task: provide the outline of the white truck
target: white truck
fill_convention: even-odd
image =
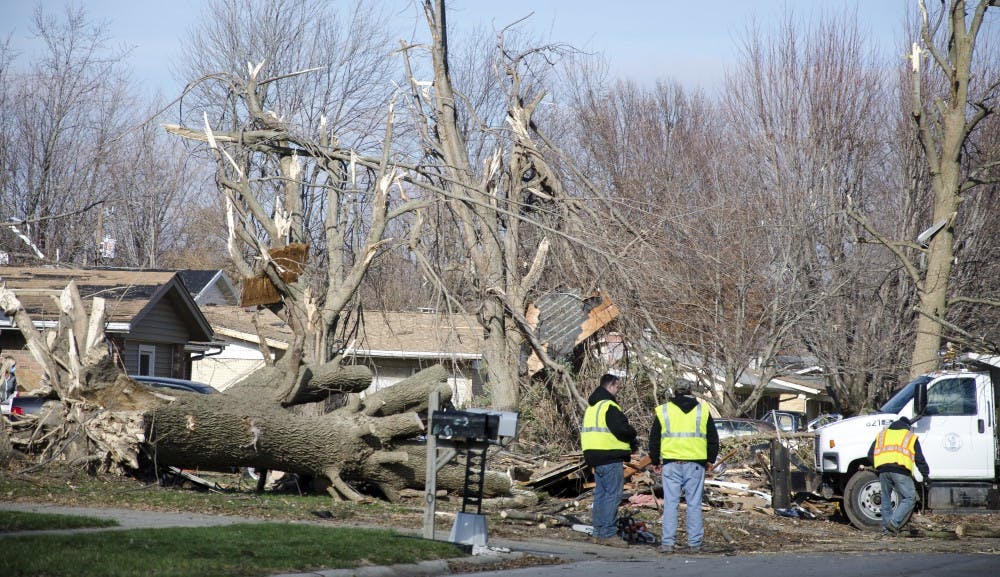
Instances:
[[[819,491],[825,498],[842,499],[842,509],[853,524],[861,529],[874,530],[881,528],[881,493],[878,479],[868,459],[868,451],[878,432],[902,415],[914,421],[910,429],[918,434],[922,450],[930,469],[930,480],[922,479],[919,472],[914,473],[918,486],[918,507],[937,512],[982,512],[1000,510],[1000,440],[998,436],[997,407],[1000,400],[1000,356],[969,355],[960,358],[960,368],[921,375],[909,383],[880,408],[878,413],[850,418],[816,429],[815,446],[815,466],[822,479]]]

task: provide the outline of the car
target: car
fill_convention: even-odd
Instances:
[[[804,431],[806,430],[806,414],[801,412],[782,410],[771,410],[760,419],[769,423],[781,431],[790,433]]]
[[[0,404],[0,412],[5,415],[10,415],[14,418],[37,413],[42,407],[47,400],[36,396],[28,396],[20,395],[16,391]]]
[[[843,416],[838,413],[826,413],[818,416],[811,420],[807,424],[807,431],[813,431],[823,426],[842,420]]]
[[[203,394],[210,394],[219,393],[216,389],[202,382],[164,377],[141,375],[128,375],[134,380],[154,387]],[[47,400],[33,395],[24,396],[15,390],[0,402],[0,413],[16,417],[38,413]]]
[[[157,376],[132,374],[128,376],[133,380],[150,386],[200,394],[213,394],[218,393],[218,390],[208,384],[196,381]]]
[[[12,359],[4,358],[2,363],[3,369],[3,375],[0,381],[0,414],[8,415],[13,419],[26,415],[37,413],[45,403],[45,399],[35,396],[24,396],[19,393],[16,372],[16,364]]]
[[[774,433],[775,427],[769,423],[757,419],[741,418],[716,418],[714,420],[720,439],[743,436],[767,433]]]

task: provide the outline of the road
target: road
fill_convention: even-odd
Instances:
[[[581,561],[555,566],[540,566],[521,569],[476,573],[476,577],[500,576],[549,577],[587,577],[668,575],[672,577],[799,577],[883,577],[899,575],[909,577],[993,577],[1000,574],[1000,556],[985,554],[902,554],[881,552],[877,554],[868,553],[848,554],[839,553],[799,554],[771,554],[747,556],[698,556],[650,557],[645,555],[632,558],[604,559]]]

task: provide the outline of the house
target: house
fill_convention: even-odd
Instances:
[[[238,305],[240,300],[239,291],[223,270],[205,270],[188,269],[177,271],[195,301],[199,306],[214,305]]]
[[[219,390],[224,390],[265,365],[260,343],[262,335],[273,357],[287,348],[292,339],[292,331],[282,320],[268,309],[250,310],[237,306],[208,304],[200,308],[210,323],[218,340],[226,344],[225,349],[218,354],[201,358],[193,364],[192,379],[206,383]]]
[[[375,376],[370,390],[375,391],[391,385],[439,362],[449,370],[449,381],[454,392],[453,402],[460,407],[471,406],[475,397],[483,395],[484,374],[481,370],[485,340],[482,327],[474,315],[440,313],[433,310],[414,312],[367,311],[363,326],[345,351],[345,355],[354,358],[356,363],[370,366]]]
[[[818,373],[793,371],[795,372],[781,373],[770,380],[766,387],[764,396],[758,406],[758,417],[772,410],[799,412],[804,413],[810,419],[825,413],[835,412],[832,399],[826,392],[826,385],[823,375]]]
[[[42,267],[0,267],[0,278],[7,288],[13,290],[38,329],[56,326],[59,316],[57,301],[59,295],[71,282],[75,282],[82,301],[89,307],[94,297],[103,297],[106,302],[106,333],[113,352],[128,373],[187,379],[191,378],[192,362],[199,357],[219,352],[221,344],[216,341],[210,324],[201,312],[178,274],[174,272],[106,269],[73,269]],[[0,312],[0,349],[17,359],[19,380],[25,389],[33,388],[42,377],[40,368],[25,348],[24,337],[11,320]]]
[[[456,405],[463,406],[470,404],[474,396],[483,394],[483,377],[480,372],[483,344],[482,330],[474,316],[428,312],[367,311],[344,350],[348,362],[365,365],[372,369],[374,377],[369,392],[383,389],[427,367],[440,363],[447,367]],[[292,338],[291,330],[281,319],[266,309],[254,311],[238,307],[209,305],[202,308],[218,339],[226,343],[226,349],[220,354],[201,358],[194,364],[193,377],[222,391],[265,364],[260,344],[262,337],[272,352],[286,349]]]
[[[794,364],[786,358],[782,363],[782,369],[764,385],[764,391],[752,414],[747,416],[759,418],[771,410],[795,411],[805,413],[809,419],[834,410],[832,400],[827,393],[824,379],[817,369],[802,363],[800,358]],[[651,342],[644,340],[638,354],[641,362],[645,368],[659,374],[672,373],[675,378],[689,381],[697,387],[713,386],[720,391],[725,381],[722,369],[711,361],[706,363],[702,355],[680,348],[671,348],[666,354]],[[741,372],[735,384],[734,393],[740,403],[747,398],[760,383],[763,375],[758,366],[751,366]],[[612,351],[621,346],[619,341],[608,340],[601,350]],[[713,414],[718,415],[713,406]],[[606,359],[609,353],[604,352]]]

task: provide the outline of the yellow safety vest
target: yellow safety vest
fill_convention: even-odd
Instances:
[[[609,407],[621,408],[615,402],[606,399],[588,407],[584,415],[583,424],[581,431],[581,442],[582,450],[630,450],[630,445],[618,439],[607,426],[606,417]]]
[[[674,403],[669,402],[657,407],[656,414],[660,424],[661,432],[660,452],[661,460],[707,461],[707,425],[709,417],[709,412],[703,403],[698,403],[696,410],[686,413]]]
[[[918,436],[906,429],[885,429],[877,435],[873,455],[875,468],[888,464],[894,464],[906,467],[912,474],[915,464],[915,446]]]

